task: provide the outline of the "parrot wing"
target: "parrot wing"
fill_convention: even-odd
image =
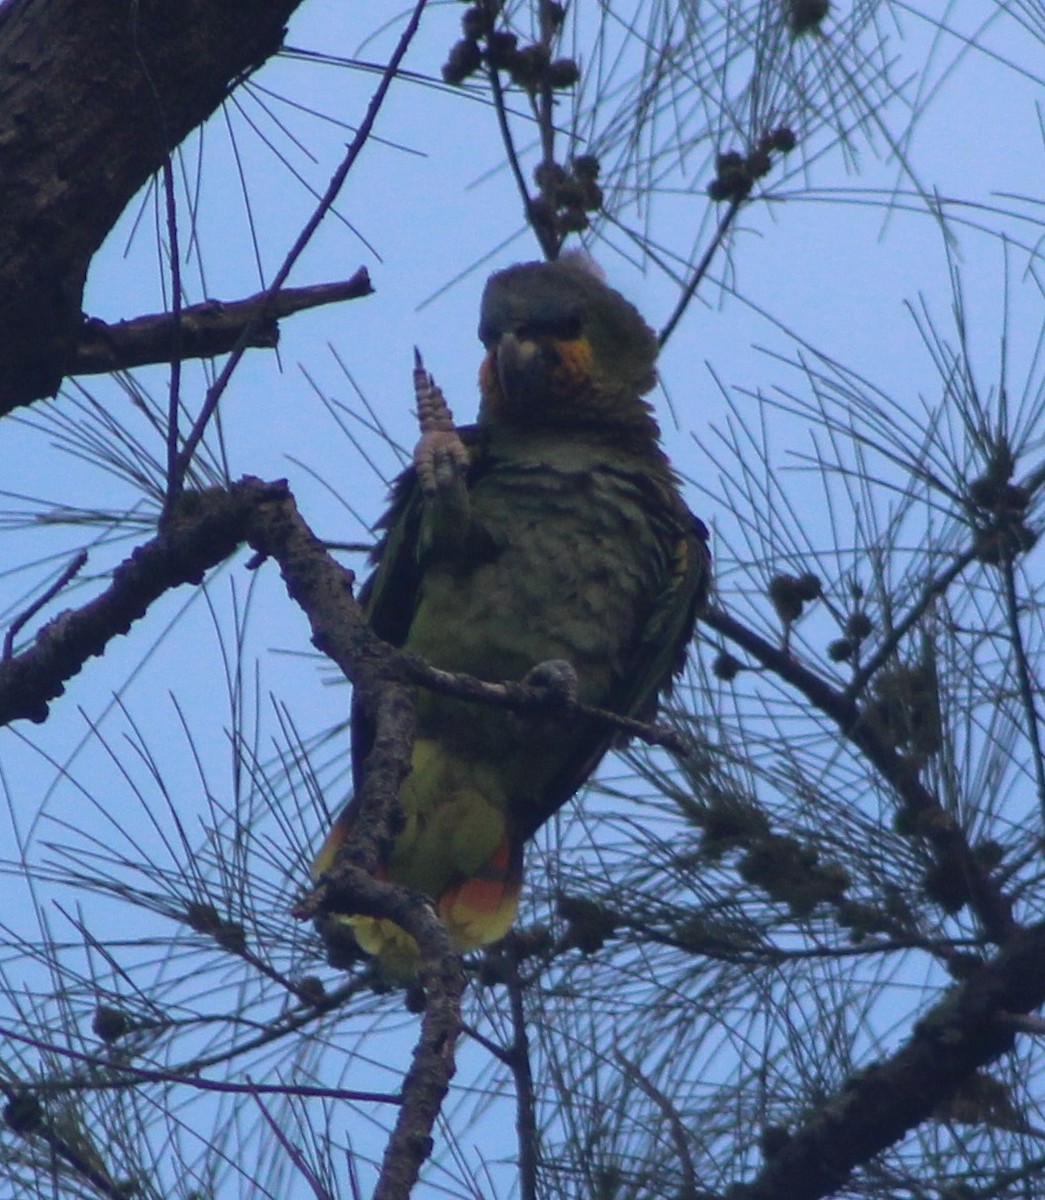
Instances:
[[[421,549],[425,503],[415,467],[409,465],[393,482],[388,509],[374,528],[383,534],[370,557],[374,570],[361,587],[358,598],[372,630],[382,640],[397,648],[404,645],[417,610],[420,588],[427,563]],[[351,711],[353,784],[357,791],[360,785],[363,764],[372,747],[374,732],[363,705],[354,694]],[[469,486],[482,472],[485,464],[483,431],[473,425],[458,428],[457,432],[473,458],[468,480]],[[486,550],[481,528],[474,528],[460,546],[432,548],[427,553],[458,557],[463,563],[469,558],[480,560]]]
[[[706,526],[680,503],[666,534],[673,550],[665,563],[656,598],[633,644],[625,651],[602,708],[643,722],[653,719],[659,699],[670,692],[675,677],[682,672],[697,618],[706,601],[711,575],[711,559]],[[565,763],[546,789],[543,808],[528,815],[519,832],[528,838],[578,791],[594,772],[609,749],[626,744],[629,738],[592,722],[589,736],[582,738],[578,753]]]

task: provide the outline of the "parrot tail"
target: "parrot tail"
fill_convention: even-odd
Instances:
[[[490,857],[467,877],[458,878],[432,899],[437,913],[446,925],[456,948],[463,953],[496,941],[507,933],[515,920],[522,886],[523,848],[504,832]],[[416,979],[421,957],[415,939],[389,919],[338,913],[329,915],[342,929],[348,928],[361,950],[379,960],[383,975],[392,980],[409,983]],[[317,880],[334,865],[338,848],[349,835],[357,809],[353,800],[338,816],[311,867],[312,879]],[[375,872],[376,879],[389,879],[388,868],[382,864]]]

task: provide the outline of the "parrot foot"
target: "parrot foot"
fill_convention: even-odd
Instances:
[[[440,493],[453,492],[462,487],[462,478],[470,462],[468,452],[458,434],[453,418],[442,391],[425,368],[420,352],[415,348],[414,386],[421,437],[414,450],[414,463],[425,497],[430,499]]]
[[[579,680],[576,670],[569,661],[562,659],[550,659],[536,664],[521,680],[524,685],[541,689],[547,692],[549,699],[573,704],[577,701],[579,694]]]
[[[562,719],[561,708],[576,703],[579,697],[579,680],[576,670],[569,661],[561,659],[550,659],[536,664],[521,680],[522,685],[542,690],[549,708],[548,712],[512,716],[512,723],[515,734],[521,742],[536,742],[561,735]]]

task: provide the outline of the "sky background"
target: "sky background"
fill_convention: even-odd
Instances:
[[[981,0],[939,4],[879,4],[891,74],[908,98],[874,106],[843,155],[810,116],[808,141],[764,182],[771,198],[743,210],[727,258],[720,257],[661,359],[662,387],[653,395],[669,452],[687,481],[690,505],[734,550],[744,545],[728,503],[723,435],[738,416],[763,429],[771,465],[764,478],[787,486],[797,541],[824,547],[835,535],[816,474],[794,475],[815,445],[816,425],[758,410],[751,393],[810,390],[793,361],[816,350],[843,364],[895,401],[897,427],[941,395],[941,380],[912,313],[924,310],[952,341],[952,272],[961,278],[977,378],[985,396],[999,387],[1007,306],[1010,397],[1040,385],[1041,292],[1027,250],[1037,251],[1045,173],[1040,105],[1042,38]],[[362,264],[372,274],[374,296],[284,320],[279,353],[252,351],[241,364],[221,408],[232,476],[287,477],[312,529],[331,541],[364,541],[401,459],[359,416],[365,401],[400,447],[412,448],[411,350],[417,344],[462,422],[475,416],[478,300],[489,271],[538,256],[502,155],[493,111],[483,96],[432,84],[460,27],[461,4],[432,4],[404,64],[416,77],[397,82],[336,208],[289,278],[292,285],[347,278]],[[277,694],[303,732],[327,728],[345,717],[348,693],[309,649],[305,618],[287,599],[273,567],[247,577],[242,557],[213,576],[204,593],[175,592],[72,682],[47,726],[2,731],[0,761],[10,806],[0,836],[46,863],[49,842],[74,840],[71,828],[109,848],[133,839],[140,851],[176,862],[171,813],[140,747],[146,746],[192,841],[208,822],[207,793],[227,800],[235,791],[226,680],[234,620],[252,586],[244,694],[262,758],[273,752]],[[337,163],[379,77],[358,64],[384,64],[404,21],[385,4],[311,0],[291,23],[286,52],[263,69],[183,150],[182,235],[188,301],[240,298],[270,279]],[[133,489],[56,444],[56,419],[73,412],[74,384],[63,398],[0,425],[7,514],[34,507],[22,497],[119,511],[139,500]],[[660,121],[694,129],[694,145],[659,165],[657,189],[619,212],[625,228],[650,228],[664,259],[678,268],[705,245],[716,211],[706,198],[710,154],[740,143],[727,128],[718,140],[697,137],[705,107],[690,95],[665,108]],[[169,284],[157,244],[156,189],[133,203],[91,268],[84,310],[110,321],[164,308]],[[83,541],[83,529],[8,529],[0,609],[10,619]],[[592,248],[607,277],[659,328],[675,306],[678,284],[615,229]],[[611,111],[639,69],[633,52],[617,61],[611,49],[628,23],[664,9],[652,4],[610,5],[603,57],[579,55],[591,79],[601,70],[601,114]],[[82,388],[159,457],[160,441],[115,384],[92,378]],[[292,896],[323,824],[319,811],[273,868]],[[96,594],[104,570],[134,542],[97,549],[77,586],[47,610],[49,615]],[[5,920],[31,938],[38,921],[25,888]],[[924,201],[931,196],[955,197],[951,246]],[[106,902],[65,891],[60,902],[105,922]],[[193,409],[206,386],[204,367],[188,364],[182,394]],[[813,107],[845,111],[845,79],[837,75]],[[167,373],[157,368],[136,373],[140,385],[162,400]],[[413,1026],[404,1018],[387,1054],[394,1063],[409,1048]],[[603,5],[576,6],[580,44]],[[52,922],[64,922],[43,887],[32,894]],[[746,572],[743,555],[724,552],[720,571]],[[336,809],[348,785],[332,777],[325,801]],[[899,167],[889,145],[902,146],[916,180]],[[765,575],[801,564],[797,559],[764,564]],[[526,124],[517,121],[520,150],[532,149]],[[921,16],[943,12],[951,33]],[[371,1039],[360,1052],[383,1059]]]

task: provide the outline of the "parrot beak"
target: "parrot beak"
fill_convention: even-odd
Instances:
[[[498,339],[496,350],[496,371],[502,394],[511,402],[516,402],[530,390],[529,377],[532,376],[539,362],[539,348],[533,340],[520,338],[512,332],[507,332]]]

